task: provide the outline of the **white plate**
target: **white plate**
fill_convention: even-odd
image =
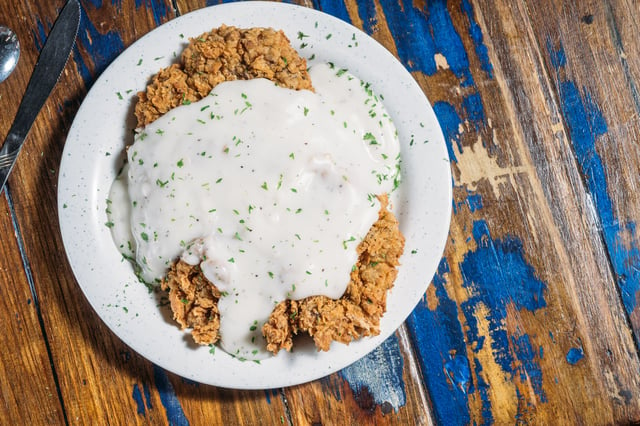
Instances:
[[[89,302],[109,328],[130,347],[152,362],[181,376],[203,383],[236,389],[257,389],[287,386],[314,380],[342,369],[372,351],[400,326],[423,295],[439,263],[448,234],[451,210],[451,180],[449,159],[441,130],[429,102],[410,74],[387,50],[360,30],[331,16],[311,9],[279,3],[250,2],[227,4],[201,9],[168,22],[141,38],[117,58],[95,83],[78,111],[69,133],[61,162],[58,195],[59,220],[66,252],[76,278]],[[207,347],[196,347],[188,334],[182,332],[170,318],[169,308],[158,308],[158,297],[137,281],[130,264],[122,259],[106,226],[106,199],[121,162],[121,153],[134,125],[132,109],[135,92],[144,89],[151,75],[173,62],[189,39],[222,24],[244,27],[271,27],[284,30],[295,48],[311,61],[332,62],[370,83],[375,92],[384,96],[384,102],[398,129],[401,142],[403,181],[394,201],[394,208],[406,239],[406,250],[395,286],[389,295],[387,311],[381,323],[382,334],[346,345],[334,343],[329,352],[316,352],[312,345],[306,344],[290,353],[284,352],[259,364],[239,361],[217,349],[213,355]]]

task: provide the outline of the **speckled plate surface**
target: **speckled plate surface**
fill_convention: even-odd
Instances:
[[[96,312],[112,331],[130,347],[155,364],[184,377],[203,383],[236,389],[260,389],[293,385],[323,377],[351,364],[375,348],[399,327],[421,298],[432,278],[442,254],[449,229],[451,209],[451,180],[449,160],[442,133],[430,104],[413,78],[387,50],[360,30],[331,16],[311,9],[279,3],[250,2],[220,5],[199,10],[166,23],[137,41],[116,59],[95,83],[79,110],[69,133],[61,162],[58,195],[59,221],[67,255],[79,285]],[[122,163],[122,152],[134,126],[133,107],[135,93],[143,89],[152,74],[174,62],[189,39],[222,24],[244,27],[271,27],[284,30],[300,54],[313,62],[331,62],[370,83],[375,92],[384,96],[384,102],[398,129],[401,145],[403,182],[392,201],[406,239],[406,247],[397,281],[389,296],[387,312],[382,321],[380,335],[346,345],[334,343],[328,352],[317,352],[312,344],[305,342],[290,353],[283,352],[260,363],[242,362],[219,350],[195,346],[190,337],[174,324],[168,307],[159,307],[159,297],[138,281],[130,264],[122,259],[107,228],[106,201],[110,187]]]

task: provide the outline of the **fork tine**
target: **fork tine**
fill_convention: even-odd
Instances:
[[[0,168],[3,168],[10,167],[14,160],[16,156],[15,154],[11,153],[8,154],[0,155]]]

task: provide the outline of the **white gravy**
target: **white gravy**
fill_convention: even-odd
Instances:
[[[125,255],[134,257],[146,282],[159,282],[173,261],[180,258],[192,265],[200,264],[204,275],[224,293],[218,304],[221,315],[221,347],[230,354],[245,359],[261,359],[267,355],[261,329],[275,305],[286,298],[299,299],[316,294],[338,299],[345,291],[352,267],[357,261],[356,248],[377,218],[379,204],[373,194],[390,193],[397,185],[399,166],[399,146],[396,131],[379,98],[362,82],[344,70],[339,71],[328,65],[315,65],[310,72],[316,92],[283,89],[264,79],[228,82],[219,85],[203,100],[176,108],[143,129],[128,150],[128,166],[112,187],[110,207],[114,238]]]

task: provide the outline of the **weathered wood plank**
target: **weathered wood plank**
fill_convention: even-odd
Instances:
[[[529,9],[537,40],[541,47],[545,62],[560,103],[562,113],[583,180],[592,198],[594,210],[598,217],[598,227],[604,241],[625,308],[631,317],[637,340],[640,335],[640,310],[637,305],[640,289],[640,234],[635,230],[640,213],[640,196],[637,190],[640,180],[637,169],[640,162],[640,148],[636,142],[640,129],[640,95],[637,88],[640,83],[640,64],[637,41],[640,33],[636,24],[639,11],[637,5],[624,1],[606,3],[589,1],[559,6],[552,2],[534,2]],[[550,11],[559,18],[553,25],[543,18]]]
[[[418,3],[381,1],[379,8],[360,7],[362,22],[385,22],[394,37],[399,57],[411,69],[432,102],[447,138],[454,171],[454,215],[449,243],[434,284],[408,322],[433,403],[436,420],[450,424],[494,421],[498,423],[526,420],[540,422],[584,421],[612,422],[638,419],[638,405],[623,396],[638,393],[638,360],[609,271],[609,264],[589,209],[589,201],[572,155],[554,97],[524,7],[514,7],[510,2],[473,5],[467,1]],[[414,29],[411,36],[402,36],[407,22]]]
[[[62,406],[38,316],[38,303],[29,290],[29,284],[23,266],[12,223],[13,219],[7,201],[6,194],[3,193],[0,209],[0,283],[0,322],[3,330],[0,336],[0,378],[0,424],[18,424],[22,423],[39,424],[64,423],[64,410]],[[2,122],[0,126],[0,134],[5,134],[10,124]],[[6,100],[5,93],[0,87],[0,92]]]
[[[370,424],[401,425],[433,425],[428,406],[428,400],[421,383],[421,376],[404,326],[367,356],[337,373],[313,382],[284,389],[293,424],[298,425],[333,424],[347,424],[351,425]]]

